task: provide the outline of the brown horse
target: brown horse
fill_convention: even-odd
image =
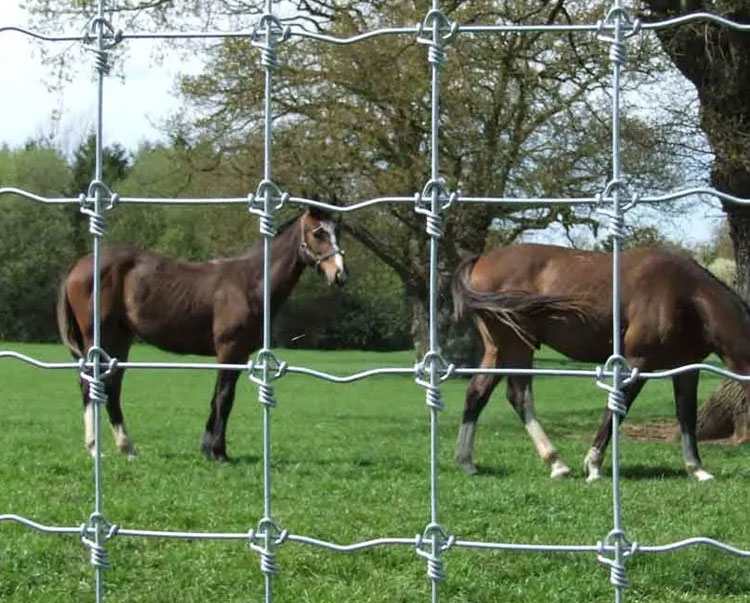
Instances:
[[[100,262],[101,286],[101,348],[111,357],[125,362],[135,337],[170,352],[215,356],[219,363],[243,364],[262,343],[263,287],[263,248],[261,244],[242,256],[196,263],[170,260],[129,245],[102,246]],[[310,208],[284,224],[272,241],[271,302],[274,313],[290,294],[306,266],[313,266],[324,275],[328,283],[343,284],[347,279],[342,250],[338,247],[336,225],[326,213]],[[75,357],[81,358],[93,344],[93,257],[89,255],[79,259],[62,283],[58,300],[58,324],[62,339]],[[240,371],[219,370],[201,446],[205,454],[226,461],[226,429]],[[135,450],[126,429],[120,403],[123,372],[119,369],[106,379],[107,408],[117,447],[126,455],[135,455]],[[90,406],[87,381],[80,380],[83,397],[86,447],[93,454],[94,441],[93,412]]]
[[[470,309],[484,344],[483,368],[531,368],[534,351],[543,343],[572,359],[603,364],[612,353],[612,258],[610,254],[534,244],[519,244],[462,261],[453,278],[453,296],[457,319]],[[750,311],[737,294],[688,257],[664,249],[650,248],[622,252],[621,259],[621,313],[622,355],[631,367],[644,371],[673,368],[702,360],[714,351],[734,373],[750,374]],[[508,376],[507,398],[524,424],[542,459],[550,466],[553,479],[566,476],[571,472],[535,417],[530,376]],[[712,479],[702,468],[695,437],[698,371],[673,376],[676,413],[680,425],[683,456],[688,471],[700,480]],[[496,375],[476,375],[468,385],[462,422],[456,445],[456,460],[468,473],[474,473],[473,452],[477,419],[500,378]],[[589,481],[599,478],[602,458],[612,434],[612,411],[608,409],[583,465]],[[625,404],[628,409],[646,381],[638,378],[624,387]],[[747,439],[748,418],[743,416],[734,438],[739,441]],[[750,384],[744,383],[745,391],[750,394]]]

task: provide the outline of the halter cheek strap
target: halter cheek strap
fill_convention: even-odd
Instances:
[[[330,250],[322,254],[316,254],[310,250],[309,246],[303,241],[300,246],[300,252],[303,257],[309,260],[309,264],[314,264],[317,269],[323,261],[337,254],[341,254],[343,256],[345,252],[335,243]]]

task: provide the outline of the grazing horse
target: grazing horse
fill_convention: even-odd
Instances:
[[[455,271],[452,287],[456,318],[471,310],[484,345],[483,368],[531,368],[534,351],[543,343],[577,361],[604,363],[612,353],[612,254],[536,244],[518,244],[464,260]],[[690,258],[678,253],[657,248],[623,251],[620,264],[620,299],[622,355],[630,366],[643,372],[700,362],[710,353],[715,352],[734,373],[750,374],[750,310],[737,294]],[[549,465],[553,479],[567,476],[570,472],[535,416],[530,376],[508,376],[507,397],[531,437],[541,458]],[[703,482],[713,476],[702,469],[695,436],[698,371],[673,376],[673,387],[684,461],[688,472]],[[501,377],[495,375],[475,375],[468,385],[462,422],[456,445],[456,460],[469,474],[477,471],[472,459],[477,419]],[[612,411],[608,409],[583,463],[588,482],[599,478],[602,458],[612,434]],[[625,407],[629,408],[646,381],[637,378],[623,388]],[[734,438],[739,441],[747,439],[748,417],[742,417]],[[750,384],[743,383],[747,395]]]
[[[215,356],[219,363],[243,364],[262,343],[263,287],[263,245],[258,245],[244,255],[201,262],[174,261],[129,245],[102,245],[100,263],[101,285],[101,348],[111,357],[124,362],[135,337],[170,352]],[[271,305],[274,313],[290,294],[306,266],[313,266],[324,275],[328,283],[345,284],[347,274],[337,240],[338,230],[328,214],[311,207],[280,227],[271,247]],[[62,340],[76,358],[84,357],[93,342],[93,256],[88,255],[78,260],[61,285],[57,307],[58,324]],[[201,446],[207,456],[226,461],[226,429],[240,372],[236,370],[219,370]],[[108,413],[117,448],[131,457],[135,451],[125,426],[120,400],[123,371],[118,369],[105,380]],[[88,382],[80,380],[83,397],[86,449],[93,454],[94,440],[93,411],[89,403]]]

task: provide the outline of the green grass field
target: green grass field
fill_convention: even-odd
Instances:
[[[429,521],[429,419],[423,390],[406,377],[378,377],[348,385],[335,384],[289,374],[276,384],[279,406],[272,411],[273,516],[289,532],[346,544],[379,537],[414,537]],[[612,528],[611,480],[586,485],[580,466],[605,404],[605,395],[588,379],[537,378],[535,392],[540,419],[575,474],[573,479],[553,483],[500,387],[478,423],[476,460],[482,471],[472,478],[462,474],[451,459],[467,381],[455,378],[442,387],[446,408],[440,415],[440,522],[459,539],[501,542],[594,545]],[[104,422],[104,507],[106,518],[122,527],[161,530],[247,532],[262,515],[261,411],[254,385],[242,378],[228,432],[229,452],[237,461],[223,466],[204,460],[198,450],[214,379],[213,372],[131,371],[124,381],[124,412],[140,456],[131,462],[117,454]],[[12,360],[0,360],[0,513],[14,513],[48,525],[75,526],[85,522],[93,507],[92,461],[84,453],[80,402],[74,375],[67,371],[42,371]],[[629,538],[643,544],[663,544],[700,534],[750,550],[750,469],[748,448],[706,443],[700,447],[705,465],[717,480],[702,485],[685,477],[678,443],[638,442],[622,436],[623,519]],[[242,542],[191,542],[119,537],[107,544],[113,569],[105,574],[106,600],[122,602],[227,602],[263,600],[263,579],[257,556]],[[515,553],[452,549],[444,557],[447,579],[440,600],[462,602],[613,601],[608,569],[592,555]],[[281,574],[274,581],[275,602],[422,602],[430,600],[425,561],[407,546],[344,554],[287,542],[276,552]],[[93,601],[93,574],[86,550],[76,536],[42,534],[15,523],[0,523],[0,602]],[[702,546],[669,554],[637,555],[627,565],[632,585],[625,600],[643,602],[745,602],[750,592],[749,562]],[[376,366],[411,366],[412,353],[318,352],[280,350],[278,356],[292,363],[344,375]],[[674,418],[670,382],[648,383],[627,421],[637,423]],[[44,360],[69,360],[61,346],[0,344],[0,349],[12,349]],[[136,347],[131,360],[174,360],[150,347]],[[706,398],[719,381],[706,374],[701,378],[701,400]],[[560,366],[563,361],[544,351],[538,366]]]

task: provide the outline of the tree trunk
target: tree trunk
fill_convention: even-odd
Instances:
[[[438,312],[438,343],[441,354],[446,362],[464,367],[468,366],[472,367],[478,365],[481,358],[479,337],[474,326],[470,320],[462,320],[459,324],[454,321],[453,316],[452,303],[447,282],[441,282],[441,291],[439,295]],[[427,295],[422,296],[410,296],[412,312],[411,333],[417,360],[421,361],[429,350],[429,309]]]
[[[695,85],[700,103],[700,124],[716,157],[711,172],[711,183],[717,190],[742,198],[750,198],[750,81],[747,75],[750,68],[750,35],[712,23],[700,22],[662,29],[657,32],[663,48],[677,68]],[[698,432],[701,439],[734,436],[736,440],[746,437],[746,418],[738,425],[739,416],[747,417],[747,403],[740,384],[726,381],[700,410]],[[750,22],[750,4],[745,0],[644,0],[649,11],[645,19],[665,19],[696,11],[714,12],[738,23]],[[736,262],[736,289],[745,302],[750,301],[750,208],[723,202],[729,224]]]

